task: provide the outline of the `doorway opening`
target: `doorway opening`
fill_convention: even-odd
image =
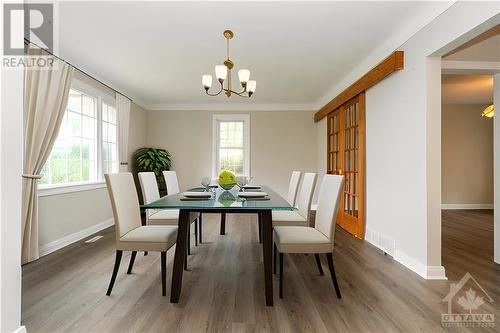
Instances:
[[[487,280],[487,275],[500,273],[500,266],[494,263],[495,233],[494,195],[495,189],[495,156],[494,152],[495,146],[494,113],[493,100],[495,88],[496,63],[500,64],[500,29],[494,28],[466,43],[442,57],[441,153],[442,249],[442,264],[445,268],[449,279],[458,281],[467,271],[481,280]]]

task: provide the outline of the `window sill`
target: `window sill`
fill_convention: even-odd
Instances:
[[[105,182],[88,182],[86,183],[82,183],[61,185],[43,186],[39,186],[38,191],[38,196],[40,197],[56,195],[70,193],[85,191],[98,189],[102,188],[106,188]]]

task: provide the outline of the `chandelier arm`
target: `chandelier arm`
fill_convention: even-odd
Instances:
[[[220,86],[221,87],[219,91],[216,93],[212,94],[208,92],[208,89],[205,90],[207,95],[212,96],[216,96],[220,94],[221,94],[222,91],[225,90],[223,87],[222,83]]]
[[[250,98],[250,96],[246,95],[243,94],[247,91],[245,90],[241,92],[236,92],[230,89],[228,90],[229,89],[224,89],[224,91],[229,91],[233,94],[237,95],[244,98]]]

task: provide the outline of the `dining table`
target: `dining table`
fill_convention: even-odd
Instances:
[[[204,213],[239,214],[257,214],[262,234],[262,242],[266,306],[273,306],[272,258],[273,238],[272,211],[295,210],[286,200],[266,185],[260,185],[253,188],[242,188],[237,186],[227,189],[217,186],[190,189],[189,191],[204,191],[211,192],[209,198],[186,198],[182,192],[164,196],[153,202],[141,206],[141,208],[158,210],[167,209],[179,209],[178,229],[172,276],[170,303],[178,303],[180,299],[185,256],[187,255],[187,245],[189,224],[193,219],[193,214]],[[253,198],[243,197],[245,192],[261,191],[267,194],[263,197]],[[249,219],[242,219],[240,223],[245,223]]]

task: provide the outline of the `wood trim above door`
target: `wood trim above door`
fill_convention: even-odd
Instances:
[[[342,105],[374,85],[395,71],[404,69],[404,51],[395,51],[376,66],[364,75],[358,80],[338,95],[318,111],[314,116],[314,121],[317,122]]]

